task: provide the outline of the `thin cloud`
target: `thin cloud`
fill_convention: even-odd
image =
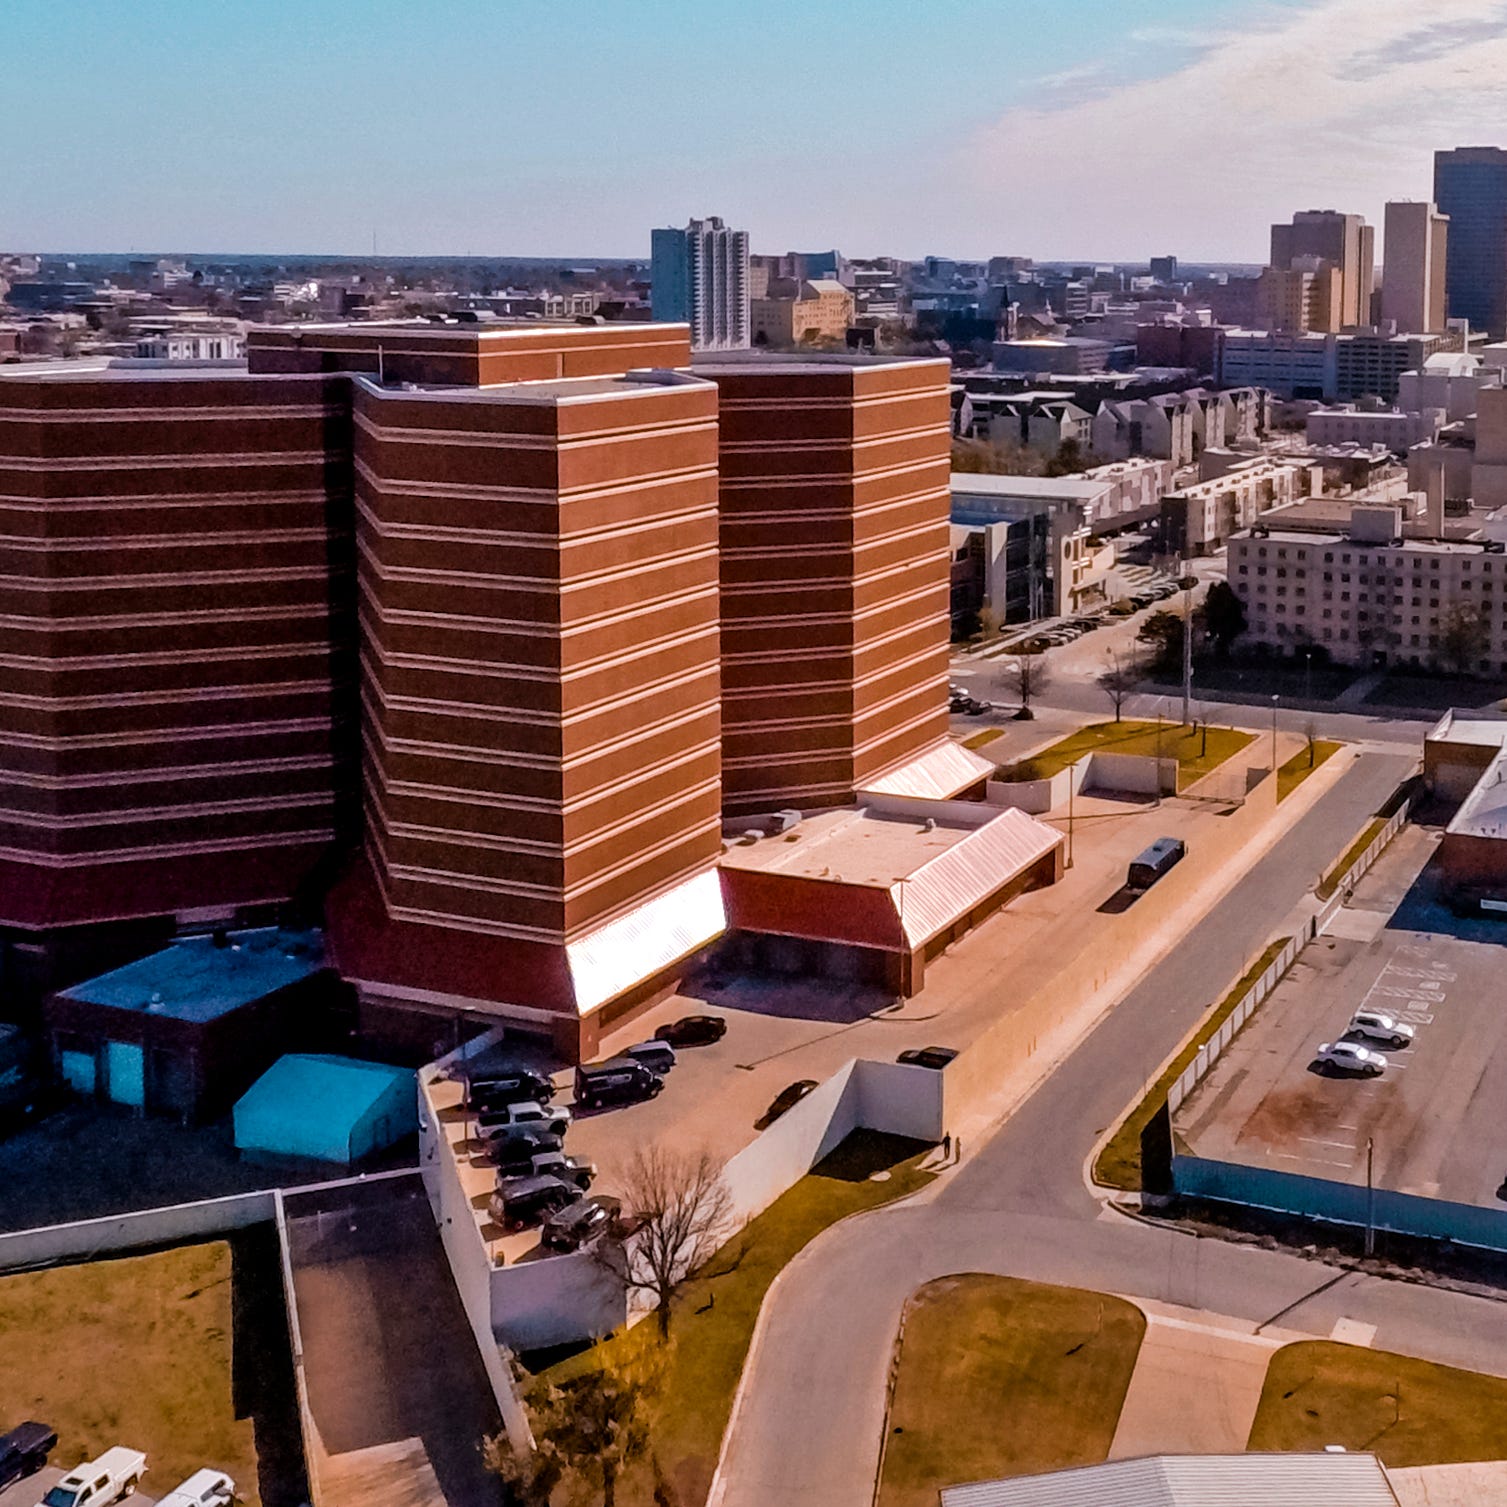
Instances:
[[[1328,207],[1360,212],[1377,222],[1386,199],[1429,195],[1433,148],[1507,141],[1507,0],[1435,0],[1422,21],[1418,0],[1315,0],[1299,9],[1270,7],[1245,14],[1240,30],[1212,30],[1190,40],[1198,52],[1154,78],[1140,78],[1080,97],[1033,100],[1011,109],[967,142],[956,163],[955,191],[973,196],[972,236],[1002,237],[1041,256],[1131,256],[1168,248],[1190,257],[1261,260],[1270,222],[1301,208]]]

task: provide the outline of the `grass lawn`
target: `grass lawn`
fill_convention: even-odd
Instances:
[[[907,1307],[878,1500],[879,1507],[935,1507],[939,1488],[964,1482],[1101,1462],[1108,1454],[1145,1328],[1144,1316],[1132,1303],[1102,1294],[999,1276],[972,1274],[939,1279],[919,1289]]]
[[[990,727],[977,732],[962,740],[965,748],[976,750],[999,738],[1003,735],[1004,729],[1000,728]]]
[[[1186,725],[1127,719],[1118,723],[1110,721],[1086,726],[1028,759],[1001,769],[1000,778],[1008,780],[1029,780],[1047,778],[1091,752],[1096,751],[1177,758],[1179,766],[1179,785],[1185,787],[1217,767],[1254,740],[1253,733],[1222,727],[1196,728]]]
[[[67,1468],[116,1444],[142,1449],[149,1460],[144,1490],[160,1497],[201,1466],[224,1468],[237,1481],[238,1495],[253,1507],[261,1502],[254,1419],[245,1405],[244,1357],[231,1355],[238,1324],[231,1244],[221,1241],[175,1248],[160,1253],[70,1265],[0,1278],[0,1417],[9,1423],[32,1417],[51,1423],[60,1437],[52,1462]]]
[[[1326,1341],[1296,1342],[1277,1351],[1271,1360],[1249,1443],[1250,1450],[1316,1451],[1331,1443],[1375,1453],[1390,1468],[1507,1458],[1507,1380],[1374,1350]]]
[[[1291,939],[1283,938],[1275,940],[1257,957],[1235,985],[1206,1016],[1198,1028],[1122,1122],[1100,1152],[1094,1167],[1094,1179],[1098,1184],[1127,1191],[1141,1190],[1141,1137],[1147,1123],[1166,1100],[1171,1087],[1195,1057],[1199,1048],[1214,1036],[1251,987]]]
[[[1335,741],[1318,739],[1309,747],[1302,748],[1278,768],[1277,798],[1279,802],[1294,791],[1309,775],[1340,750],[1343,745]]]
[[[1315,889],[1319,900],[1327,900],[1335,893],[1342,878],[1370,844],[1386,826],[1390,817],[1378,816],[1370,821],[1336,863],[1325,874]]]
[[[780,1271],[810,1240],[843,1217],[903,1197],[932,1180],[917,1164],[929,1149],[900,1137],[857,1131],[745,1228],[677,1297],[671,1324],[672,1353],[666,1390],[655,1408],[653,1452],[681,1507],[692,1507],[705,1501],[757,1316],[768,1288]],[[659,1343],[653,1319],[540,1372],[549,1380],[560,1381],[589,1369],[607,1347],[634,1347]],[[622,1507],[645,1507],[654,1500],[652,1472],[644,1465],[619,1484],[618,1500]]]

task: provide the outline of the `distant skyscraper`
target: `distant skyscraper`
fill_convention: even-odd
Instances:
[[[1449,249],[1446,279],[1448,317],[1468,319],[1472,327],[1486,330],[1498,338],[1507,333],[1507,151],[1494,147],[1469,147],[1435,153],[1434,198],[1440,210],[1450,218]]]
[[[1272,225],[1270,266],[1281,271],[1291,270],[1296,259],[1315,257],[1339,270],[1340,275],[1339,304],[1329,310],[1323,328],[1332,331],[1370,323],[1370,307],[1374,278],[1374,231],[1361,216],[1327,211],[1300,211],[1289,224]]]
[[[1158,282],[1169,284],[1178,280],[1178,258],[1174,255],[1151,257],[1149,265],[1149,275]]]
[[[1383,281],[1381,311],[1384,320],[1395,320],[1400,333],[1423,333],[1441,331],[1445,329],[1447,244],[1450,222],[1431,202],[1390,202],[1385,207]]]
[[[686,229],[662,228],[652,231],[652,305],[655,320],[690,324],[693,350],[733,350],[750,346],[750,294],[748,232],[728,229],[719,217],[690,221]]]

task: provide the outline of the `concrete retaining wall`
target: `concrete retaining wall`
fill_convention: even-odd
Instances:
[[[1365,1187],[1269,1169],[1175,1154],[1172,1160],[1173,1182],[1178,1194],[1305,1217],[1331,1223],[1362,1227],[1368,1223],[1368,1201],[1376,1230],[1455,1242],[1496,1251],[1507,1251],[1507,1211],[1377,1189],[1370,1198]]]
[[[0,1271],[11,1271],[65,1262],[89,1260],[108,1253],[193,1241],[275,1219],[275,1191],[262,1190],[238,1195],[14,1232],[0,1236]]]
[[[629,1299],[622,1286],[585,1251],[494,1267],[490,1275],[492,1325],[498,1338],[516,1351],[526,1351],[603,1336],[624,1325],[629,1319]]]
[[[311,1507],[322,1507],[321,1453],[310,1404],[305,1367],[301,1323],[293,1275],[285,1205],[281,1190],[273,1190],[274,1216],[278,1236],[280,1269],[291,1348],[299,1424]]]
[[[986,800],[991,804],[1019,809],[1038,816],[1066,803],[1071,795],[1094,791],[1148,795],[1175,794],[1178,787],[1178,763],[1172,758],[1094,751],[1044,779],[1018,781],[989,780],[986,785]]]

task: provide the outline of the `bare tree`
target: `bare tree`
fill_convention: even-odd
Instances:
[[[1003,664],[1004,677],[1006,688],[1018,696],[1023,711],[1029,711],[1033,698],[1044,691],[1050,683],[1050,669],[1045,656],[1041,651],[1026,651],[1008,657]]]
[[[1316,754],[1318,738],[1317,722],[1310,718],[1304,723],[1303,732],[1305,737],[1309,769],[1314,768],[1316,763]]]
[[[986,641],[997,636],[1002,625],[1002,619],[1000,613],[990,605],[986,604],[979,609],[978,616],[979,631],[982,639]]]
[[[618,1184],[625,1213],[638,1228],[623,1241],[603,1241],[594,1248],[599,1262],[629,1290],[648,1294],[653,1300],[661,1337],[668,1336],[672,1298],[682,1282],[710,1259],[732,1232],[734,1221],[731,1197],[722,1176],[722,1167],[705,1149],[679,1152],[656,1143],[636,1150]]]
[[[1112,651],[1105,669],[1097,676],[1097,683],[1112,700],[1116,723],[1122,720],[1123,703],[1140,682],[1141,672],[1133,655],[1127,660],[1122,660],[1118,653]]]

